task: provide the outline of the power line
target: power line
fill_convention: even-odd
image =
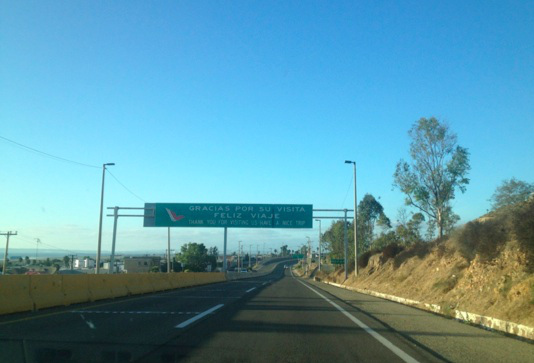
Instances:
[[[64,158],[47,153],[31,147],[22,144],[15,141],[2,136],[0,136],[0,139],[4,140],[20,147],[27,150],[43,155],[56,160],[70,163],[82,166],[93,168],[101,168],[98,166],[92,165],[79,162]]]
[[[110,169],[106,169],[109,174],[126,190],[131,194],[143,202],[145,202],[146,203],[144,199],[143,199],[133,192],[128,188],[113,175],[109,170]]]
[[[24,242],[30,244],[34,244],[35,242],[35,240],[39,240],[38,242],[39,244],[47,246],[47,247],[55,249],[61,251],[72,253],[77,253],[74,251],[62,248],[46,243],[42,242],[39,238],[33,237],[27,235],[19,234],[19,238],[24,240],[21,242]],[[33,242],[28,242],[29,240],[30,238],[32,241]]]
[[[72,160],[53,155],[39,150],[22,144],[20,143],[2,136],[0,138],[17,146],[29,151],[40,154],[47,157],[60,161],[66,162],[78,165],[87,167],[100,169],[102,167],[93,165],[82,163]],[[126,190],[131,194],[140,200],[144,202],[146,201],[133,192],[128,188],[121,182],[107,169],[107,172]]]

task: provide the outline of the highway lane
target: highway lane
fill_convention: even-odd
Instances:
[[[267,285],[276,278],[281,278],[280,274],[184,289],[180,289],[167,292],[61,308],[49,309],[36,313],[18,314],[0,317],[0,362],[71,361],[133,361],[153,350],[176,336],[201,314],[217,306],[231,304],[257,289]]]
[[[0,318],[0,362],[69,361],[132,361],[155,362],[192,361],[276,361],[289,362],[322,361],[402,362],[471,361],[531,361],[534,354],[533,345],[402,305],[311,281],[292,277],[289,270],[284,270],[283,263],[278,265],[270,275],[193,288],[118,300]]]

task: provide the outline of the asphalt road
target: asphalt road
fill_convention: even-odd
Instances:
[[[487,331],[402,305],[292,276],[289,269],[284,269],[282,263],[266,276],[168,292],[54,309],[38,312],[0,317],[0,362],[71,362],[86,361],[127,362],[131,361],[150,362],[196,361],[203,362],[359,362],[432,362],[443,361],[466,362],[533,362],[534,344]]]

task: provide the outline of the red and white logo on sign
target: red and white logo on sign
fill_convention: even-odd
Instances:
[[[174,222],[175,222],[179,221],[185,217],[184,215],[176,215],[176,213],[167,208],[166,209],[167,213],[168,212],[170,219]]]

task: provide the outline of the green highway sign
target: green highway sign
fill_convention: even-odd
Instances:
[[[331,264],[336,264],[340,265],[344,264],[344,259],[331,259]]]
[[[229,204],[207,203],[145,203],[144,227],[218,227],[241,228],[312,228],[312,220],[313,206],[296,204]]]
[[[294,254],[293,253],[292,258],[296,259],[300,259],[304,258],[304,255],[302,254]]]

